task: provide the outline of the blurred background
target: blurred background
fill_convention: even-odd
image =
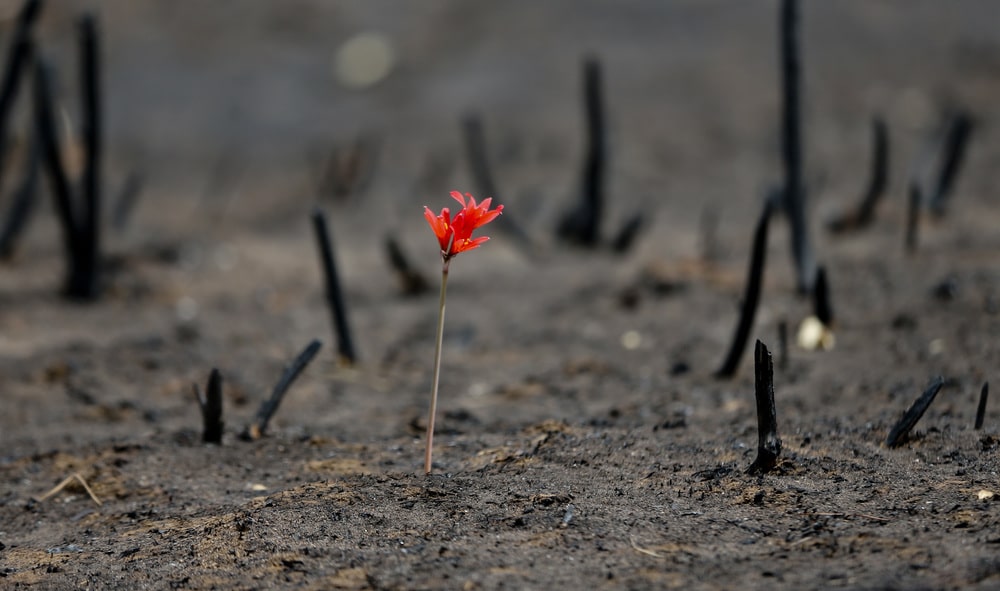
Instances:
[[[98,13],[102,30],[111,164],[116,171],[142,169],[150,195],[219,192],[266,186],[305,198],[331,149],[362,137],[377,138],[381,150],[372,189],[402,199],[428,167],[456,165],[447,182],[462,184],[459,116],[472,110],[482,114],[498,166],[514,167],[499,183],[510,191],[539,186],[569,193],[582,143],[581,62],[585,55],[598,55],[604,67],[605,96],[614,146],[612,187],[671,195],[697,191],[722,197],[777,178],[778,96],[776,2],[739,0],[488,2],[454,0],[326,2],[317,0],[192,2],[111,0],[92,2],[49,1],[36,35],[57,64],[68,112],[76,111],[75,17],[86,8]],[[849,179],[866,153],[870,116],[884,113],[896,140],[935,125],[942,105],[960,101],[988,121],[1000,69],[999,5],[989,0],[956,0],[945,5],[934,0],[803,1],[803,56],[810,171],[837,181]],[[3,2],[4,30],[20,2]],[[539,163],[562,165],[539,175]],[[903,168],[908,153],[903,151],[893,164]]]

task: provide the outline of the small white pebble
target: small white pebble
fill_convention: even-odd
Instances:
[[[806,350],[830,350],[834,348],[835,344],[835,338],[833,332],[827,327],[815,316],[808,316],[800,325],[797,335],[797,342],[800,347]]]
[[[642,336],[638,331],[630,330],[622,334],[621,339],[621,343],[624,348],[628,350],[634,350],[639,348],[642,343]]]

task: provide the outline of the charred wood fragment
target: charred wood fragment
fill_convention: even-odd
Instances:
[[[715,375],[720,378],[729,378],[734,375],[747,343],[759,303],[766,259],[766,252],[768,227],[775,196],[771,195],[766,201],[755,230],[747,280],[740,316],[730,348],[722,365]]]
[[[964,162],[966,152],[973,127],[972,117],[966,111],[959,111],[951,117],[943,142],[943,151],[939,171],[929,196],[929,205],[931,212],[937,216],[944,215],[947,202],[959,172]]]
[[[312,215],[313,223],[320,255],[321,266],[325,280],[326,296],[334,326],[338,347],[338,351],[341,361],[350,365],[358,361],[348,320],[347,310],[334,255],[332,242],[325,214],[321,209],[317,208]]]
[[[85,158],[81,190],[83,203],[78,229],[79,233],[79,260],[76,274],[71,279],[68,291],[71,296],[80,299],[95,299],[100,292],[101,196],[102,145],[103,141],[100,84],[99,44],[96,20],[93,15],[85,14],[78,23],[81,61],[81,98],[83,118],[83,143],[85,150]]]
[[[203,420],[203,442],[208,443],[221,444],[224,426],[223,418],[222,376],[218,369],[212,368],[204,394],[196,382],[194,386],[194,392],[200,408]]]
[[[317,354],[322,345],[321,341],[313,340],[285,369],[281,377],[275,386],[270,397],[260,407],[253,423],[248,426],[240,436],[245,440],[257,440],[265,434],[269,423],[278,409],[287,391],[301,373]]]
[[[929,407],[944,384],[944,380],[937,376],[919,398],[917,398],[911,406],[892,428],[886,440],[887,447],[894,448],[904,444],[910,432]]]
[[[33,52],[33,43],[31,37],[31,31],[40,14],[43,3],[39,0],[27,0],[22,6],[18,14],[11,39],[7,52],[7,57],[3,77],[0,83],[0,187],[3,186],[2,175],[5,170],[8,124],[15,100],[18,92],[25,67],[30,65]]]
[[[803,180],[803,161],[801,113],[801,72],[799,4],[797,0],[781,0],[779,33],[780,39],[782,94],[782,154],[785,172],[784,209],[790,223],[792,252],[799,293],[806,294],[811,291],[816,272],[807,217],[806,192]]]
[[[888,183],[889,155],[889,145],[887,125],[882,117],[875,117],[872,122],[873,146],[871,170],[869,183],[862,199],[856,209],[830,221],[828,225],[829,230],[834,233],[844,233],[862,229],[870,225],[874,221],[876,206],[886,191]]]
[[[36,56],[34,76],[34,104],[36,129],[40,144],[44,168],[48,175],[50,188],[55,199],[56,211],[62,231],[65,254],[68,266],[67,277],[73,277],[78,273],[80,241],[80,231],[78,227],[78,217],[74,208],[72,190],[61,156],[62,150],[55,123],[54,108],[51,92],[51,68],[42,56]],[[67,286],[73,283],[67,279]]]
[[[389,262],[397,277],[403,294],[407,296],[415,296],[425,293],[430,287],[425,277],[410,263],[398,241],[393,236],[388,235],[385,240],[386,252]]]
[[[834,320],[834,316],[830,297],[826,271],[824,266],[819,266],[816,275],[816,279],[813,290],[813,294],[814,314],[824,327],[830,327]]]
[[[67,264],[67,277],[64,292],[68,298],[84,301],[96,299],[100,291],[100,211],[101,126],[97,29],[95,18],[86,14],[79,22],[82,89],[82,105],[84,125],[83,142],[85,149],[85,165],[79,199],[75,198],[72,186],[62,162],[62,152],[55,123],[51,70],[44,58],[35,52],[34,93],[35,125],[40,144],[42,157],[56,203],[56,210],[61,225]]]
[[[748,469],[748,474],[764,474],[773,469],[781,452],[782,445],[777,430],[776,413],[774,397],[772,356],[765,345],[757,339],[755,347],[755,394],[758,428],[758,444],[757,457]]]
[[[602,96],[601,70],[599,61],[594,57],[589,57],[584,64],[584,100],[587,141],[583,167],[580,199],[576,206],[563,216],[557,229],[558,236],[562,239],[581,246],[595,248],[600,242],[600,224],[603,213],[605,198],[607,147],[604,106]]]
[[[910,183],[905,235],[905,249],[908,254],[912,254],[916,252],[918,241],[919,228],[923,198],[919,184],[915,180]]]
[[[979,430],[982,428],[985,416],[986,409],[989,391],[988,382],[985,382],[982,387],[979,400],[974,426],[975,430]]]
[[[619,254],[626,254],[632,247],[647,221],[642,211],[634,214],[625,221],[612,243],[612,250]]]
[[[0,259],[9,259],[14,256],[17,248],[17,243],[27,226],[35,210],[41,158],[40,149],[37,138],[37,134],[33,134],[28,150],[25,173],[19,185],[14,193],[13,200],[8,210],[3,227],[0,231]]]

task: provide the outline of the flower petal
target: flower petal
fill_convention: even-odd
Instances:
[[[424,215],[433,231],[437,234],[437,218],[433,212],[426,205],[425,207]]]
[[[459,245],[454,245],[452,249],[453,254],[457,254],[463,252],[475,249],[482,245],[484,243],[490,239],[484,236],[465,240]]]
[[[477,222],[477,227],[484,225],[492,221],[501,214],[503,209],[503,205],[499,205],[496,209],[487,213],[480,218]]]

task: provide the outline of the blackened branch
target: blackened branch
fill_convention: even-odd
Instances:
[[[400,245],[392,235],[388,235],[385,240],[386,253],[390,263],[398,278],[403,294],[409,296],[419,295],[427,291],[429,287],[427,280],[412,265],[406,256]]]
[[[917,398],[911,406],[895,425],[891,430],[886,440],[887,447],[894,448],[899,446],[906,441],[909,433],[919,420],[933,401],[945,382],[941,377],[936,377],[919,398]]]
[[[772,356],[765,345],[757,339],[755,347],[755,393],[758,428],[758,444],[757,457],[748,469],[748,474],[764,474],[773,469],[780,454],[782,445],[777,431],[776,412],[774,397]]]
[[[25,172],[20,184],[14,194],[13,200],[7,214],[3,228],[0,232],[0,259],[10,259],[14,254],[17,247],[17,242],[26,227],[35,209],[38,180],[41,157],[37,133],[33,133],[29,146]]]
[[[947,201],[962,165],[973,126],[972,118],[966,111],[960,111],[952,117],[944,139],[943,152],[940,170],[929,198],[929,205],[931,210],[935,215],[940,216],[944,214]]]
[[[319,340],[313,340],[285,369],[281,377],[275,386],[269,399],[262,404],[253,423],[249,425],[241,436],[243,439],[256,440],[263,436],[271,419],[278,409],[287,391],[297,378],[318,352],[322,345]]]
[[[916,180],[912,180],[909,187],[909,192],[908,209],[905,236],[905,248],[907,253],[912,254],[916,251],[918,240],[918,236],[921,210],[923,199],[919,184]]]
[[[592,246],[596,245],[600,238],[600,223],[603,210],[607,147],[600,63],[593,57],[585,62],[585,107],[589,142],[584,169],[583,188],[587,214],[584,219],[580,237],[585,244]]]
[[[67,263],[66,296],[80,300],[92,300],[99,294],[100,240],[99,232],[100,224],[100,128],[96,24],[91,16],[82,18],[80,25],[80,37],[82,61],[84,127],[84,143],[87,151],[82,191],[82,203],[74,204],[74,193],[62,161],[58,132],[56,128],[52,92],[51,72],[43,57],[36,53],[34,82],[35,124],[40,144],[42,157],[48,176],[63,234]]]
[[[979,430],[982,428],[985,416],[986,409],[989,391],[988,382],[985,382],[982,387],[979,400],[974,426],[975,430]]]
[[[43,3],[39,0],[27,0],[23,5],[18,15],[7,53],[7,59],[2,81],[0,85],[0,187],[3,187],[2,176],[5,167],[8,124],[15,99],[18,91],[25,66],[30,63],[32,52],[31,30],[38,17]]]
[[[640,211],[634,214],[625,221],[612,243],[612,250],[619,254],[624,254],[628,252],[641,232],[645,223],[648,221],[646,212]]]
[[[884,119],[880,117],[874,117],[872,124],[873,144],[871,176],[865,193],[857,209],[831,221],[828,227],[833,233],[841,233],[858,230],[869,226],[874,220],[876,206],[885,193],[888,184],[889,150],[888,130]]]
[[[357,355],[354,346],[348,319],[345,300],[340,282],[333,250],[333,246],[325,214],[318,208],[313,211],[312,217],[325,281],[327,302],[331,313],[338,345],[338,352],[342,361],[351,365],[357,361]]]
[[[222,376],[218,369],[212,368],[204,396],[198,386],[194,383],[194,391],[199,404],[203,420],[203,442],[221,444],[224,426],[223,417]]]
[[[584,102],[588,143],[585,154],[582,177],[580,202],[561,219],[557,232],[560,238],[579,245],[593,248],[597,246],[600,240],[600,222],[603,213],[606,171],[607,146],[600,63],[595,57],[589,57],[584,64]]]
[[[50,187],[55,200],[56,210],[61,225],[68,269],[66,277],[73,277],[77,272],[75,268],[78,264],[80,248],[80,231],[77,225],[77,217],[73,204],[72,190],[61,157],[62,151],[55,123],[53,101],[51,91],[51,69],[42,56],[36,55],[34,78],[34,100],[35,122],[45,169],[48,174]]]
[[[800,81],[801,75],[801,65],[799,41],[799,12],[797,0],[782,0],[780,18],[780,37],[782,81],[782,152],[785,171],[784,206],[790,222],[791,242],[799,293],[810,293],[814,279],[815,268],[806,213],[806,195],[803,179],[803,153],[802,146]]]
[[[83,205],[81,222],[79,226],[80,234],[79,266],[68,290],[71,296],[82,299],[92,299],[98,296],[100,288],[100,263],[101,177],[102,133],[98,34],[96,22],[93,16],[88,14],[80,18],[79,26],[81,62],[81,92],[83,119],[83,142],[85,149],[85,162],[82,181],[82,195]]]
[[[826,271],[824,266],[819,266],[817,270],[813,293],[814,313],[817,319],[826,327],[830,327],[833,324],[834,316],[829,291]]]
[[[747,343],[759,302],[762,286],[766,257],[768,227],[775,196],[771,195],[766,201],[755,230],[747,280],[740,316],[730,348],[723,364],[716,373],[716,377],[725,378],[732,377],[735,373]]]

